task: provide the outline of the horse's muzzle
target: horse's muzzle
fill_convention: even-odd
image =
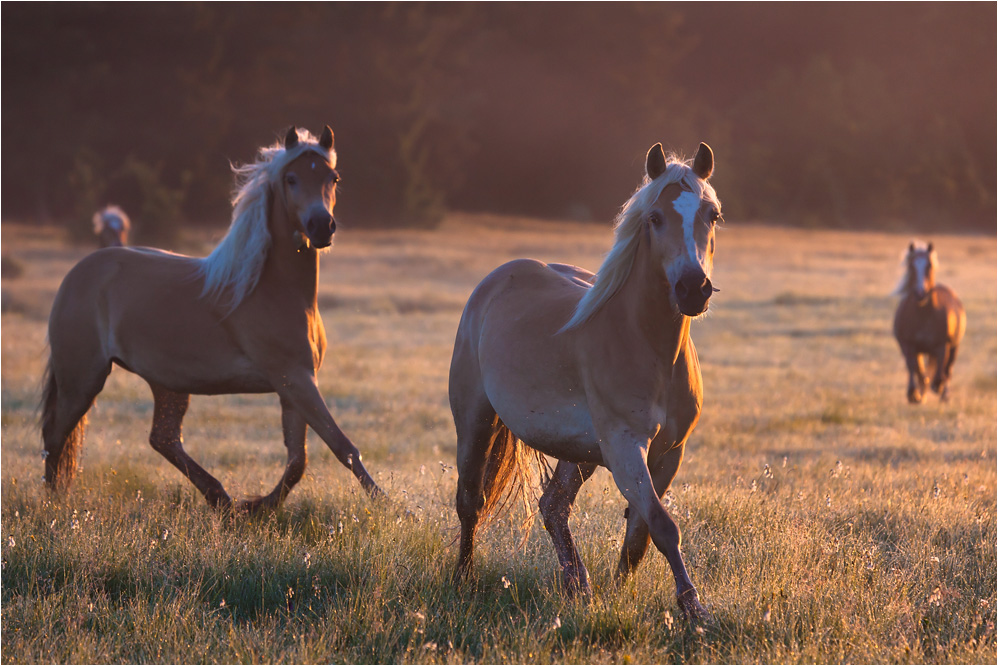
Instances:
[[[682,314],[691,317],[698,316],[707,310],[709,299],[714,290],[710,279],[701,271],[687,272],[677,281],[674,288],[677,305]]]
[[[312,246],[318,249],[329,247],[331,245],[333,234],[335,233],[336,225],[334,217],[329,212],[324,212],[311,215],[305,224],[305,228]]]

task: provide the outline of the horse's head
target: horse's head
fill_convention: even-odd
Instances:
[[[130,223],[127,215],[117,206],[109,206],[95,213],[92,219],[94,228],[94,232],[98,239],[100,248],[111,247],[119,247],[127,245]]]
[[[280,175],[280,182],[275,187],[279,192],[299,246],[309,246],[319,249],[330,246],[336,226],[333,211],[336,201],[336,187],[339,177],[334,167],[335,163],[332,159],[333,134],[330,128],[326,126],[317,144],[311,144],[318,149],[305,150],[285,166]],[[291,126],[284,140],[284,150],[291,151],[299,147],[299,136],[296,128]]]
[[[705,185],[713,170],[714,160],[712,151],[707,144],[701,143],[692,164],[692,171],[697,180],[695,188],[691,188],[689,179],[681,179],[665,186],[646,214],[653,253],[661,263],[667,280],[672,288],[672,298],[681,313],[687,316],[696,316],[705,312],[714,289],[710,279],[714,250],[715,228],[720,218],[719,205],[712,189]],[[660,144],[655,144],[648,152],[646,160],[646,174],[653,181],[665,172],[670,165]]]
[[[914,294],[919,300],[925,297],[935,285],[935,272],[937,264],[937,256],[931,242],[923,247],[917,246],[913,241],[909,246],[905,256],[906,272],[904,286],[906,292]]]

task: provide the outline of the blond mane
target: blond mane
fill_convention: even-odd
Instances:
[[[282,141],[260,148],[254,163],[231,166],[235,176],[235,190],[231,200],[233,207],[232,221],[226,235],[209,255],[199,261],[198,274],[205,280],[201,297],[211,299],[228,313],[232,312],[255,287],[260,277],[271,241],[267,223],[267,192],[270,187],[279,185],[279,177],[286,166],[306,152],[314,152],[328,159],[334,168],[336,163],[336,151],[322,148],[315,137],[305,129],[297,129],[298,143],[289,150],[285,149]]]
[[[566,331],[587,322],[621,287],[630,273],[643,224],[644,217],[666,187],[672,184],[679,183],[701,198],[706,198],[720,209],[720,205],[713,187],[706,181],[698,177],[692,169],[692,160],[683,160],[671,153],[667,158],[666,167],[663,173],[653,180],[645,176],[642,184],[622,207],[615,220],[614,229],[614,244],[597,272],[594,285],[587,291],[577,305],[573,315],[560,331]]]

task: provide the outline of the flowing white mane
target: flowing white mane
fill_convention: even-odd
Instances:
[[[199,274],[204,280],[202,296],[213,299],[228,312],[234,310],[255,287],[262,271],[271,240],[267,224],[267,192],[269,187],[279,185],[280,174],[286,166],[305,152],[312,151],[328,159],[334,168],[336,163],[336,151],[322,148],[315,137],[306,130],[297,128],[298,144],[287,151],[281,141],[259,149],[257,158],[252,164],[232,165],[236,183],[231,202],[233,206],[232,222],[226,235],[209,256],[200,260]]]
[[[565,331],[582,324],[592,317],[623,285],[630,272],[646,214],[668,185],[680,183],[702,199],[706,198],[720,209],[720,205],[713,187],[706,181],[698,177],[692,169],[692,160],[682,160],[674,155],[668,155],[665,171],[652,181],[646,175],[643,183],[623,206],[616,218],[614,228],[615,241],[612,248],[605,258],[596,275],[594,286],[587,291],[578,304],[572,317],[561,330]]]
[[[903,296],[909,293],[913,289],[914,283],[914,273],[911,269],[911,262],[915,254],[922,253],[928,253],[929,265],[934,270],[938,270],[938,256],[935,249],[929,251],[929,247],[927,243],[915,241],[903,252],[901,264],[903,272],[897,285],[891,293],[893,296]]]

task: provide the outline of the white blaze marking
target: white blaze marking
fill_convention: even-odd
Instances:
[[[929,263],[928,257],[920,256],[915,258],[913,262],[916,274],[916,289],[919,294],[924,293],[924,286],[926,277],[926,273]]]
[[[677,213],[682,217],[683,221],[684,236],[689,257],[693,261],[699,265],[702,263],[697,250],[694,234],[694,224],[697,212],[699,208],[700,199],[695,193],[684,191],[673,201],[673,206]]]

